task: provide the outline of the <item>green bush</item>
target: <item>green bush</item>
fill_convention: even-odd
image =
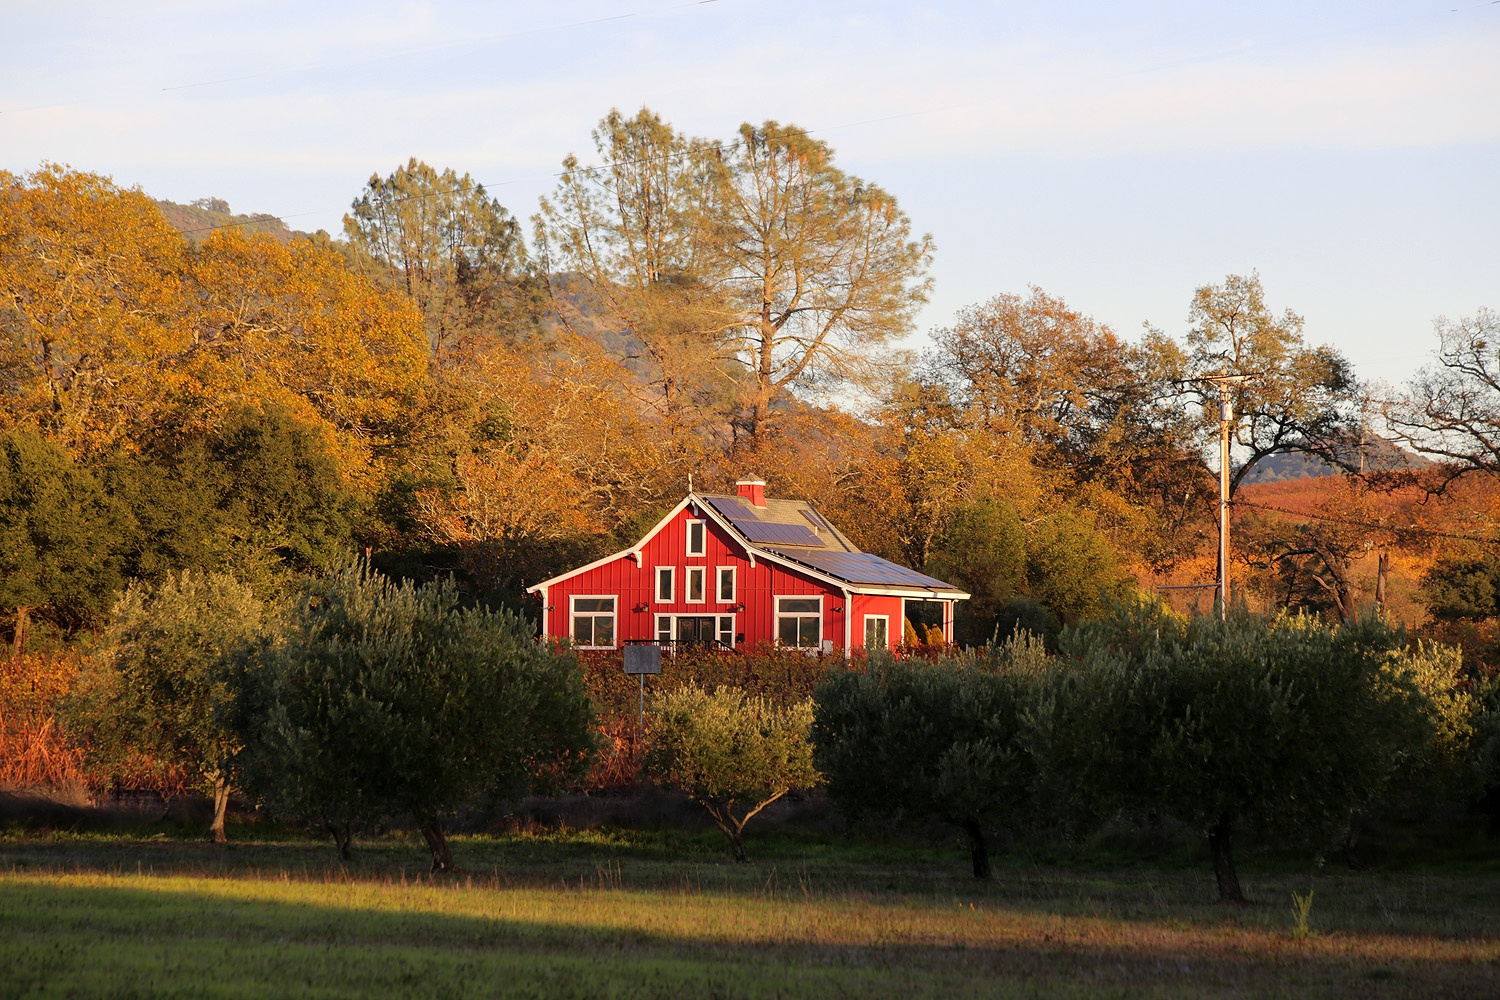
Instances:
[[[1064,790],[1076,814],[1102,818],[1121,808],[1155,808],[1207,834],[1221,899],[1243,901],[1231,850],[1233,832],[1246,826],[1285,840],[1325,844],[1343,837],[1355,812],[1371,807],[1396,776],[1428,762],[1443,739],[1444,709],[1437,701],[1452,689],[1452,676],[1405,648],[1404,635],[1373,619],[1332,627],[1307,617],[1283,617],[1269,621],[1241,612],[1224,621],[1206,617],[1184,619],[1151,605],[1117,609],[1109,618],[1082,624],[1063,634],[1066,667],[1054,671],[1038,717],[1038,743],[1049,787]]]
[[[694,684],[652,698],[644,770],[653,780],[682,790],[706,809],[730,841],[736,862],[746,861],[742,832],[749,820],[790,791],[810,788],[820,780],[813,764],[809,733],[813,712],[810,700],[780,707],[759,696],[748,696],[738,688],[720,687],[711,693]]]
[[[982,879],[990,874],[986,830],[1015,821],[1031,808],[1037,770],[1029,745],[1028,715],[1033,711],[1048,665],[1042,641],[1022,632],[999,644],[930,661],[871,656],[867,672],[832,673],[817,691],[813,733],[818,767],[827,776],[830,797],[854,819],[872,815],[938,816],[963,828],[969,839],[974,876]]]
[[[119,774],[130,760],[143,757],[186,774],[215,799],[211,835],[215,842],[225,842],[224,820],[231,786],[231,761],[239,745],[222,717],[231,697],[224,677],[227,661],[240,649],[265,635],[269,612],[248,586],[226,575],[187,572],[168,576],[157,588],[133,583],[113,609],[104,654],[94,659],[64,707],[69,729],[79,738],[92,765],[101,772]]]
[[[572,782],[586,773],[596,722],[576,661],[569,651],[535,641],[530,623],[512,613],[460,607],[455,586],[447,580],[418,587],[394,582],[361,566],[349,566],[309,585],[291,612],[287,634],[244,657],[236,676],[235,727],[245,747],[239,758],[246,782],[274,812],[319,818],[347,857],[351,832],[382,816],[407,812],[416,818],[432,852],[434,871],[449,871],[454,864],[441,825],[442,815],[478,795]]]

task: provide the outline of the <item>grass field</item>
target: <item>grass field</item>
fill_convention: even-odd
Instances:
[[[692,833],[583,832],[459,838],[454,851],[466,873],[437,881],[424,875],[421,842],[394,836],[364,844],[353,864],[339,866],[329,844],[291,839],[240,842],[225,848],[165,837],[0,834],[0,996],[367,996],[642,997],[1209,996],[1486,997],[1500,994],[1500,871],[1479,862],[1437,873],[1244,873],[1257,905],[1229,910],[1212,902],[1212,877],[1197,869],[1060,868],[1001,858],[993,883],[975,884],[957,851],[837,843],[786,836],[757,839],[758,861],[740,867],[726,861],[721,843]],[[1315,893],[1305,936],[1295,933],[1291,893]]]

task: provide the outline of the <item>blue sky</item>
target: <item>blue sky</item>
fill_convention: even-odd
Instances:
[[[686,132],[727,137],[741,121],[773,118],[812,129],[835,148],[842,167],[887,187],[937,244],[934,295],[919,330],[947,324],[956,308],[1036,283],[1131,337],[1147,322],[1180,334],[1194,287],[1257,268],[1273,306],[1303,313],[1309,339],[1338,345],[1367,377],[1400,383],[1431,354],[1433,318],[1500,306],[1500,2],[1018,3],[857,3],[840,0],[556,0],[550,3],[43,2],[4,0],[6,30],[0,46],[0,168],[24,172],[46,159],[98,171],[171,200],[223,196],[236,210],[280,213],[296,228],[338,230],[342,213],[372,172],[387,173],[410,156],[473,174],[519,217],[528,218],[567,151],[590,158],[589,129],[611,107],[650,106]]]

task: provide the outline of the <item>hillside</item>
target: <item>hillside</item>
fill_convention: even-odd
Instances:
[[[200,198],[189,204],[182,204],[160,199],[156,201],[170,225],[191,240],[201,242],[213,229],[231,225],[242,228],[246,233],[260,233],[269,235],[283,243],[307,234],[291,229],[279,218],[264,213],[246,214],[234,214],[225,200],[217,198]]]
[[[1366,434],[1362,442],[1350,439],[1345,455],[1340,455],[1350,468],[1371,471],[1417,470],[1431,467],[1434,463],[1380,436]],[[1298,451],[1277,451],[1256,462],[1243,481],[1247,485],[1338,475],[1345,471],[1319,457]]]

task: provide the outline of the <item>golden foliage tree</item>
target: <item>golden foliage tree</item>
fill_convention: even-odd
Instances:
[[[420,316],[406,299],[350,272],[335,249],[303,239],[286,243],[222,229],[194,248],[165,222],[158,206],[138,190],[121,189],[106,178],[53,165],[26,175],[0,174],[0,393],[6,422],[35,427],[76,455],[94,454],[142,440],[169,427],[190,431],[210,427],[239,405],[273,403],[321,420],[337,431],[352,468],[389,440],[426,382]]]

